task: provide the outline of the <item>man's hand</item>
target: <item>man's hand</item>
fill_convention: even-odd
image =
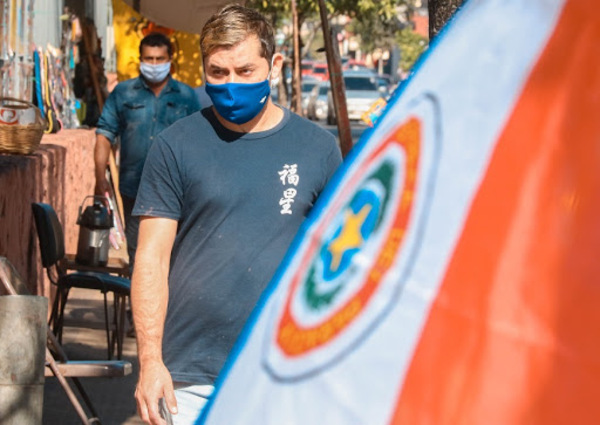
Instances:
[[[96,195],[105,196],[106,192],[111,193],[110,189],[110,185],[106,177],[106,170],[111,150],[111,143],[103,134],[96,134],[96,142],[94,150],[95,178],[96,178],[95,193]]]
[[[167,408],[172,414],[177,414],[177,403],[174,394],[172,380],[170,374],[165,366],[162,362],[154,361],[145,365],[141,368],[138,382],[135,393],[137,404],[138,414],[145,423],[153,425],[165,425],[166,423],[159,412],[159,399],[164,397]]]
[[[111,188],[110,184],[106,178],[96,179],[95,192],[95,194],[101,196],[106,196],[106,193],[111,193]]]

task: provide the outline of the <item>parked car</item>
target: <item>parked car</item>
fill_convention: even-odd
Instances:
[[[366,112],[377,99],[386,97],[386,94],[381,92],[377,86],[377,77],[373,72],[367,71],[345,71],[343,77],[346,89],[346,101],[349,120],[360,120],[362,115]],[[336,123],[335,111],[333,105],[333,97],[329,93],[328,100],[328,104],[327,123],[331,125]]]
[[[312,90],[308,101],[307,112],[307,117],[312,120],[324,120],[327,118],[328,104],[328,95],[330,88],[330,82],[323,82],[315,86]]]
[[[271,97],[273,102],[280,105],[285,107],[289,109],[291,101],[289,94],[285,97],[286,102],[284,104],[283,99],[284,99],[281,95],[280,97],[279,85],[275,85],[271,87]]]
[[[344,66],[343,70],[357,71],[368,70],[372,69],[368,67],[364,61],[359,61],[354,59],[350,59],[342,66]]]
[[[381,91],[383,87],[387,93],[391,93],[393,87],[393,83],[392,79],[389,75],[385,74],[378,74],[377,77],[377,86]]]
[[[314,63],[313,65],[312,76],[322,81],[325,81],[329,80],[329,72],[328,67],[326,63]]]
[[[274,103],[279,103],[279,93],[278,86],[273,86],[275,87],[271,87],[271,91],[270,94],[271,98]]]
[[[310,76],[302,77],[301,90],[301,104],[304,117],[307,115],[307,109],[310,95],[313,88],[319,84],[319,80],[316,79]]]
[[[304,76],[311,75],[313,71],[313,66],[314,62],[309,60],[303,60],[301,63],[301,75]]]

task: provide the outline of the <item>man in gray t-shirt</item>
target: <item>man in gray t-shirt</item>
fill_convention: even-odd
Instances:
[[[201,34],[201,46],[207,79],[206,90],[214,105],[179,121],[158,136],[148,155],[134,211],[141,219],[137,258],[132,283],[133,312],[137,332],[140,373],[136,394],[140,416],[148,423],[162,423],[160,417],[179,411],[172,419],[175,424],[193,423],[234,343],[263,290],[271,279],[303,220],[341,161],[340,152],[333,136],[312,123],[274,104],[269,97],[270,80],[279,76],[283,58],[275,53],[272,29],[265,19],[255,11],[239,6],[227,6],[208,21]],[[158,402],[162,397],[166,406],[159,413]],[[189,394],[198,396],[187,402]]]

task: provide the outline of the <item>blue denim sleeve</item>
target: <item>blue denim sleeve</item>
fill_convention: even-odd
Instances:
[[[119,115],[117,97],[118,97],[117,90],[113,90],[107,99],[103,107],[102,112],[97,124],[96,134],[101,134],[108,138],[112,145],[116,143],[116,138],[120,133]]]
[[[188,112],[187,110],[187,115],[189,115],[200,110],[201,106],[198,97],[192,88],[189,88],[187,95],[188,102],[187,106]]]

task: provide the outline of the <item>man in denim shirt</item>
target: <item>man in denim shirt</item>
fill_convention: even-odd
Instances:
[[[165,35],[158,33],[153,33],[146,36],[140,43],[140,76],[118,84],[107,99],[97,125],[95,150],[94,154],[96,183],[95,191],[96,195],[104,195],[110,187],[106,177],[106,168],[111,148],[117,144],[117,137],[120,136],[120,173],[119,188],[123,200],[126,234],[130,266],[133,268],[139,223],[138,217],[131,217],[145,160],[156,135],[179,119],[198,111],[200,107],[196,95],[191,87],[175,80],[170,75],[172,48],[171,43]]]

